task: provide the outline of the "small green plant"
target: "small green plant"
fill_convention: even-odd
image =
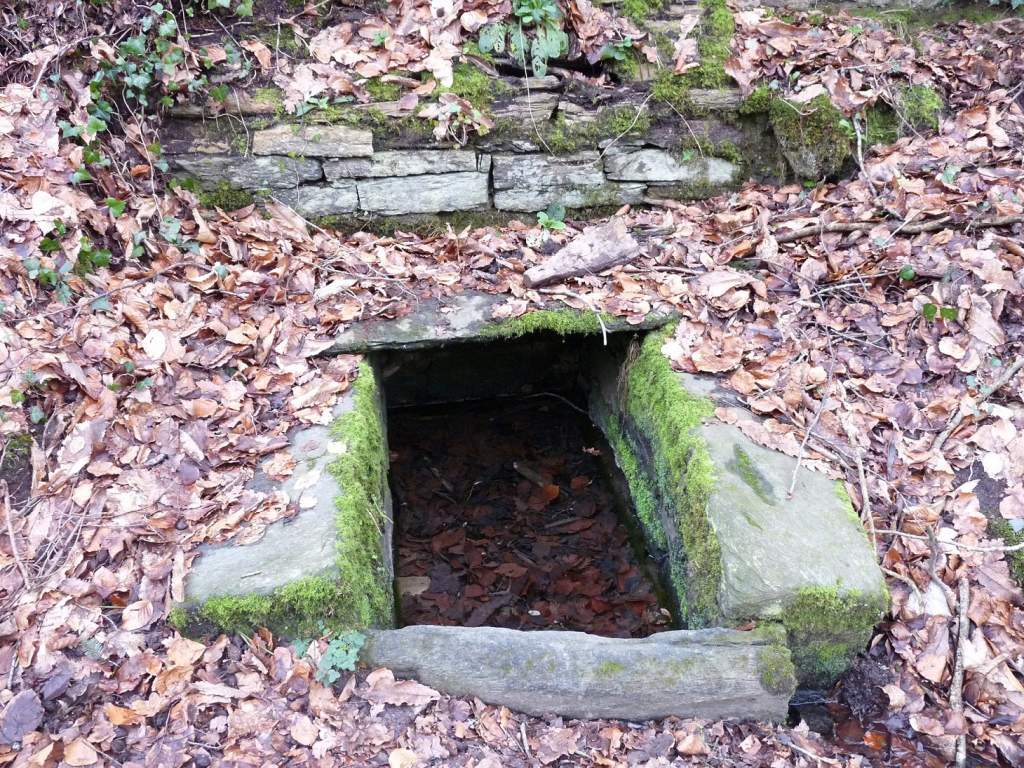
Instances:
[[[353,671],[355,667],[359,651],[365,643],[365,636],[357,631],[350,631],[342,634],[330,641],[319,661],[315,674],[317,681],[324,685],[330,685],[338,680],[342,671]]]
[[[526,69],[528,58],[530,68],[534,74],[541,77],[546,74],[549,60],[559,57],[568,51],[569,39],[563,28],[562,12],[553,0],[514,0],[513,11],[518,20],[518,25],[499,23],[487,25],[481,29],[477,43],[478,48],[483,55],[508,53],[520,66]]]
[[[600,60],[623,62],[627,61],[631,54],[633,47],[633,40],[628,37],[613,43],[606,44],[601,50],[600,55]]]
[[[932,322],[938,317],[945,321],[949,322],[956,321],[959,316],[959,311],[955,306],[939,305],[930,302],[923,305],[922,310],[922,315],[927,321]]]
[[[557,203],[553,203],[547,207],[546,211],[538,212],[537,217],[538,223],[542,228],[553,231],[563,231],[566,227],[564,220],[566,212],[564,205]]]

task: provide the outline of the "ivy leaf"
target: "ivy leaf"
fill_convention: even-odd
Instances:
[[[124,213],[126,205],[126,201],[111,197],[107,197],[104,202],[114,218],[120,217]]]
[[[80,167],[73,172],[71,176],[71,182],[74,184],[79,184],[87,181],[91,181],[93,177],[86,168]]]
[[[939,309],[939,314],[942,319],[946,321],[954,321],[958,319],[959,315],[958,309],[956,307],[944,306]]]
[[[910,281],[908,280],[913,280],[916,276],[916,272],[913,267],[909,265],[905,265],[900,269],[899,274],[900,279]]]
[[[29,417],[33,424],[38,424],[46,419],[45,413],[41,407],[37,405],[32,407],[29,412]]]
[[[938,314],[938,306],[933,303],[926,303],[922,308],[922,314],[927,321],[933,321]]]

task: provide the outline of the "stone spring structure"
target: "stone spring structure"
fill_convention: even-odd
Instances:
[[[175,615],[181,626],[194,634],[220,628],[245,632],[264,625],[285,636],[309,637],[327,628],[361,630],[367,637],[361,659],[446,690],[534,713],[637,719],[675,715],[783,720],[794,688],[819,689],[829,686],[867,643],[888,602],[884,581],[865,533],[840,483],[803,467],[792,497],[786,496],[796,460],[753,443],[738,426],[717,421],[714,405],[729,402],[712,379],[675,373],[661,351],[670,317],[650,315],[647,331],[610,322],[605,346],[596,315],[553,309],[498,323],[490,319],[499,296],[464,294],[444,303],[424,302],[406,319],[358,324],[343,332],[330,352],[367,352],[358,380],[338,405],[334,427],[298,430],[289,436],[297,468],[283,488],[297,503],[299,514],[289,522],[274,523],[259,543],[207,547],[193,564],[186,583],[187,602]],[[561,631],[525,632],[483,627],[395,627],[384,390],[401,405],[426,392],[452,399],[516,392],[540,385],[523,359],[540,344],[561,345],[565,358],[580,360],[576,374],[588,394],[590,415],[608,440],[619,482],[669,589],[674,614],[686,628],[642,639],[622,640]],[[393,383],[405,365],[413,390]]]

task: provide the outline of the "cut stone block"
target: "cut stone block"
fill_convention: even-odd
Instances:
[[[466,172],[373,179],[361,179],[356,182],[361,210],[384,215],[399,215],[419,213],[432,213],[481,209],[489,206],[488,173]]]
[[[392,590],[391,503],[387,482],[388,458],[383,420],[383,406],[372,366],[363,363],[357,380],[336,405],[332,427],[315,426],[291,431],[288,450],[295,461],[295,472],[281,485],[260,473],[252,482],[252,488],[267,491],[279,488],[296,501],[299,510],[293,519],[271,524],[258,542],[242,545],[229,543],[203,547],[185,580],[185,603],[173,618],[182,630],[200,634],[212,625],[226,630],[248,632],[265,625],[277,633],[293,637],[320,631],[321,624],[343,628],[393,625],[394,612]]]
[[[343,125],[298,125],[284,124],[254,132],[252,139],[252,151],[254,155],[283,155],[333,158],[366,157],[373,155],[373,136],[371,131]]]
[[[494,207],[499,210],[529,212],[542,211],[553,203],[559,203],[568,208],[585,208],[599,206],[642,202],[647,188],[642,184],[606,182],[600,186],[586,187],[560,185],[534,188],[527,186],[514,189],[496,191],[494,195]]]
[[[604,175],[600,153],[589,151],[556,158],[541,154],[529,155],[494,155],[493,163],[494,207],[500,210],[517,211],[540,211],[555,202],[571,208],[641,202],[646,188],[641,184],[622,184],[609,182]]]
[[[275,194],[276,198],[287,204],[303,216],[309,218],[355,212],[359,205],[358,194],[354,183],[339,182],[334,184],[304,185],[291,189],[281,190]]]
[[[866,644],[887,603],[885,583],[873,550],[841,484],[804,466],[798,474],[793,497],[786,498],[797,460],[753,443],[738,427],[713,420],[716,391],[713,380],[674,373],[660,349],[665,337],[652,333],[642,344],[639,355],[627,370],[605,369],[591,405],[595,420],[607,435],[630,488],[649,546],[665,562],[679,612],[688,626],[738,625],[750,619],[781,622],[788,632],[799,681],[807,687],[827,688]]]
[[[222,183],[238,188],[253,191],[267,188],[276,189],[293,187],[304,182],[317,181],[322,178],[322,170],[319,161],[281,156],[247,157],[228,155],[198,154],[171,155],[170,162],[173,168],[195,178],[205,187],[215,187]]]
[[[606,638],[577,632],[547,631],[528,632],[484,627],[411,626],[399,630],[370,632],[360,658],[370,665],[390,668],[398,676],[409,676],[453,695],[472,697],[534,715],[554,714],[581,718],[611,718],[635,721],[675,716],[716,719],[738,717],[781,722],[786,719],[788,702],[796,686],[789,652],[781,642],[781,633],[736,631],[723,629],[663,632],[643,639]]]
[[[718,157],[695,157],[685,162],[665,150],[646,148],[611,148],[604,158],[605,173],[609,179],[624,181],[651,182],[680,182],[701,183],[713,187],[729,186],[739,180],[740,168],[734,164]]]
[[[355,178],[377,178],[467,172],[489,173],[491,162],[490,155],[480,155],[470,150],[397,150],[376,152],[370,159],[331,160],[324,163],[325,176],[330,181]]]
[[[521,317],[502,321],[493,319],[494,309],[508,300],[506,295],[468,291],[441,301],[423,300],[405,317],[392,320],[373,320],[353,324],[342,331],[326,354],[365,352],[381,349],[412,349],[434,347],[462,341],[483,341],[518,336],[534,330],[548,330],[565,333],[574,332],[601,333],[601,328],[594,313],[579,312],[559,304],[550,309],[531,312]],[[625,318],[603,317],[608,332],[654,328],[669,322],[673,315],[652,311],[640,324],[630,324]]]

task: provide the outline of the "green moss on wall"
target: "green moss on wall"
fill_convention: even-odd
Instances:
[[[855,591],[847,591],[837,587],[816,587],[801,589],[796,599],[784,609],[782,617],[800,684],[809,688],[828,689],[847,668],[855,655],[866,648],[875,626],[885,613],[888,595],[869,595]]]
[[[944,105],[940,95],[928,86],[916,85],[899,87],[895,91],[897,103],[895,107],[879,101],[866,110],[864,116],[864,125],[865,141],[868,146],[893,143],[902,136],[917,132],[937,131]]]
[[[385,81],[379,77],[375,77],[367,80],[362,86],[374,101],[381,102],[394,101],[400,98],[402,91],[401,85],[397,83]]]
[[[733,82],[723,67],[731,54],[730,45],[735,27],[732,13],[724,0],[701,0],[703,11],[699,28],[696,34],[700,62],[698,66],[682,74],[676,74],[667,69],[660,70],[652,82],[651,93],[654,100],[668,105],[677,111],[693,113],[692,103],[688,94],[691,89],[713,89],[727,87]]]
[[[379,402],[378,384],[372,365],[363,361],[354,385],[354,408],[336,421],[332,429],[336,438],[344,442],[346,449],[329,468],[343,491],[337,500],[338,571],[343,588],[336,607],[338,618],[348,626],[357,627],[388,625],[393,621],[394,609],[390,579],[383,562],[380,547],[385,526],[388,459]]]
[[[744,99],[740,106],[739,110],[741,115],[768,114],[775,99],[776,95],[768,86],[762,85],[754,89],[752,93]]]
[[[620,10],[621,15],[624,15],[637,24],[641,24],[662,9],[664,5],[664,0],[623,0]]]
[[[668,550],[668,540],[658,512],[655,492],[648,477],[625,435],[617,419],[609,416],[601,426],[615,457],[616,463],[626,479],[633,508],[646,538],[655,549],[664,552]]]
[[[438,93],[450,92],[465,99],[482,112],[489,114],[494,101],[498,97],[506,93],[509,89],[505,82],[497,78],[492,77],[475,65],[463,62],[453,66],[453,84],[449,87],[442,87],[438,89]]]
[[[765,690],[777,695],[792,696],[797,684],[795,670],[790,651],[783,643],[768,645],[761,653],[759,657],[759,672],[761,683]]]
[[[707,515],[707,507],[715,482],[714,468],[704,440],[696,431],[702,420],[714,414],[712,401],[689,394],[682,386],[661,348],[674,329],[670,328],[649,334],[641,345],[639,353],[629,368],[626,380],[626,413],[639,430],[650,441],[658,493],[674,512],[683,550],[679,555],[683,561],[674,568],[673,585],[686,613],[681,619],[690,628],[712,625],[718,618],[717,593],[722,574],[721,553],[716,534]],[[679,572],[680,564],[685,572]]]
[[[620,663],[612,661],[605,661],[598,665],[595,670],[595,676],[599,678],[608,678],[620,674],[625,670],[625,666]]]
[[[821,95],[804,104],[795,103],[779,98],[772,100],[769,113],[773,132],[783,148],[791,157],[791,163],[798,174],[817,177],[836,175],[852,153],[851,128],[841,112],[834,106],[826,95]],[[802,158],[796,164],[792,162],[793,155]]]

